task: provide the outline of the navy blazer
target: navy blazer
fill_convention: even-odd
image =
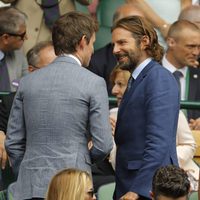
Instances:
[[[131,191],[145,197],[150,198],[149,193],[151,186],[152,178],[155,170],[161,166],[172,164],[178,165],[176,150],[176,134],[179,106],[179,96],[178,87],[175,79],[172,74],[155,61],[151,61],[142,71],[137,78],[128,92],[126,92],[120,106],[118,116],[115,135],[115,141],[117,146],[116,165],[116,182],[115,195],[114,199],[118,199],[127,192]]]
[[[189,67],[188,70],[189,68],[189,89],[188,100],[191,101],[200,101],[200,69],[198,68]],[[197,110],[188,110],[188,119],[192,119],[190,118],[196,119],[200,117],[200,111],[199,109]]]

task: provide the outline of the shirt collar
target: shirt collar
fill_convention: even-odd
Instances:
[[[152,58],[148,58],[146,59],[136,67],[132,74],[132,76],[136,81],[136,79],[144,68],[151,62]]]
[[[163,57],[162,61],[162,65],[168,70],[172,73],[173,73],[178,70],[178,71],[182,72],[183,76],[186,77],[187,71],[187,67],[186,66],[182,68],[178,69],[167,60],[166,55],[166,53]]]
[[[63,54],[64,56],[68,56],[72,58],[77,61],[77,62],[81,67],[82,65],[80,61],[77,57],[72,54]]]

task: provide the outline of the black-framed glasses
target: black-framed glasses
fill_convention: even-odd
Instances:
[[[8,32],[4,34],[7,34],[11,36],[18,37],[20,37],[21,40],[24,40],[26,35],[26,31],[21,34],[13,33],[8,33]]]
[[[87,194],[92,198],[94,195],[94,190],[93,189],[88,191],[87,190]]]

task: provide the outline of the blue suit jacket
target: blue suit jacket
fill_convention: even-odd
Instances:
[[[156,62],[151,61],[142,71],[137,78],[128,92],[124,96],[119,109],[118,118],[115,136],[115,141],[117,146],[116,165],[116,180],[115,199],[118,199],[127,192],[131,191],[143,196],[150,198],[149,193],[151,189],[151,185],[153,174],[158,167],[170,164],[178,165],[176,150],[176,134],[179,106],[179,95],[177,83],[171,73],[169,72]]]

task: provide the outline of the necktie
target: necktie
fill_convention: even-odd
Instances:
[[[127,86],[127,93],[129,91],[133,84],[134,80],[135,79],[131,76],[129,79]]]
[[[7,66],[5,60],[5,56],[4,59],[0,60],[0,91],[8,91],[12,90],[10,88],[10,83],[8,71]]]
[[[181,94],[181,89],[180,78],[183,77],[182,71],[181,73],[180,71],[176,70],[173,74],[178,84],[179,90]]]
[[[44,12],[44,14],[45,24],[51,29],[52,29],[54,22],[58,19],[60,15],[59,8],[59,4],[58,0],[42,0],[42,2],[41,6]]]

